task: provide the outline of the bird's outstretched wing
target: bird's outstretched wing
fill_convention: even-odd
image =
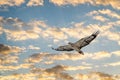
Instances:
[[[57,47],[59,48],[54,48],[52,47],[53,50],[60,51],[72,51],[73,50],[70,45],[66,45],[62,46]]]
[[[99,33],[99,31],[97,31],[95,32],[89,36],[86,37],[81,39],[74,43],[74,45],[75,45],[80,48],[81,48],[87,45],[96,38]]]

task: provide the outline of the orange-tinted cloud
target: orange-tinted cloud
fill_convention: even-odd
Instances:
[[[36,79],[39,80],[56,80],[60,79],[67,80],[80,80],[78,79],[83,80],[95,80],[93,79],[98,80],[119,80],[120,76],[120,75],[112,75],[101,72],[91,72],[84,74],[79,73],[75,74],[66,73],[65,70],[71,70],[73,69],[74,71],[73,67],[69,66],[59,65],[55,65],[57,66],[52,66],[54,67],[44,69],[32,67],[32,68],[31,72],[22,74],[23,73],[19,73],[3,76],[1,74],[0,78],[1,80],[10,79],[10,80],[12,79],[19,80],[23,79],[36,80]],[[22,64],[18,66],[3,66],[6,68],[2,69],[4,68],[1,66],[0,67],[1,69],[5,70],[15,70],[23,68],[29,68],[32,66],[28,64]],[[76,68],[75,70],[77,70]]]
[[[117,13],[109,9],[101,9],[103,10],[99,10],[95,11],[97,10],[92,11],[87,14],[89,16],[101,15],[105,15],[111,18],[113,18],[120,19],[120,15]],[[103,16],[103,18],[104,18],[104,17]]]
[[[50,0],[48,1],[56,5],[60,6],[67,5],[71,5],[76,6],[82,4],[90,4],[94,6],[97,6],[101,5],[105,6],[109,6],[109,5],[116,9],[120,9],[120,4],[119,6],[120,1],[118,0],[96,0],[98,1],[90,0]],[[31,6],[39,6],[44,5],[44,0],[28,0],[28,2],[24,0],[18,0],[20,1],[12,0],[1,0],[0,3],[0,5],[5,6],[3,5],[12,6],[19,6],[23,4],[24,3],[26,4],[24,5]]]
[[[10,65],[8,66],[0,65],[0,71],[12,71],[17,70],[23,68],[27,69],[33,66],[31,65],[33,64],[28,63],[30,64],[25,63],[23,64],[22,64],[15,66]]]
[[[98,1],[90,0],[51,0],[49,1],[59,6],[68,5],[73,5],[74,6],[87,3],[88,4],[92,4],[90,5],[97,6],[101,5],[105,6],[109,6],[109,5],[116,9],[120,9],[119,1],[120,2],[119,0],[96,0]]]
[[[116,62],[108,63],[104,66],[120,66],[120,61]]]
[[[109,19],[102,17],[104,16],[93,16],[93,19],[103,22],[107,21]]]
[[[37,53],[39,54],[35,54],[31,55],[28,59],[25,59],[25,62],[33,63],[37,63],[42,61],[45,56],[49,54],[47,53]]]
[[[0,44],[0,54],[6,54],[13,53],[17,53],[21,51],[21,48],[13,46],[9,46],[2,44]]]
[[[43,1],[45,0],[28,0],[28,2],[25,1],[27,0],[18,0],[20,1],[12,0],[1,0],[0,3],[0,5],[5,6],[3,5],[12,6],[20,6],[24,3],[26,2],[26,5],[29,6],[39,6],[43,5]]]
[[[3,64],[7,64],[18,63],[18,61],[19,57],[16,55],[0,55],[0,64],[2,65]]]
[[[29,0],[27,4],[27,6],[38,6],[43,5],[44,0]]]
[[[115,56],[120,56],[120,51],[119,50],[117,51],[112,52],[112,54],[117,55]]]
[[[13,6],[19,6],[25,2],[25,0],[18,0],[20,1],[12,0],[0,0],[0,5],[4,5]]]

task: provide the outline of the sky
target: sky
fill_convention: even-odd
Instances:
[[[0,80],[39,80],[119,80],[120,78],[120,25],[120,0],[62,0],[0,0]],[[75,51],[68,52],[66,51],[55,51],[50,48],[52,47],[56,48],[61,45],[65,45],[69,42],[75,42],[82,38],[90,35],[99,29],[100,33],[96,39],[87,46],[81,49],[84,53],[84,56]]]

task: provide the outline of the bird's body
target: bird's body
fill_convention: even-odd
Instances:
[[[81,54],[83,54],[83,51],[82,53],[81,48],[87,46],[89,43],[90,45],[90,42],[94,40],[96,38],[99,33],[99,31],[96,32],[89,36],[81,39],[74,43],[69,42],[68,45],[60,46],[57,48],[51,48],[57,51],[71,51],[75,50]]]

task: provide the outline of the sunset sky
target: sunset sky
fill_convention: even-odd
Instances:
[[[120,0],[0,0],[0,80],[24,80],[22,79],[29,80],[102,80],[120,80]],[[81,49],[85,55],[81,55],[75,51],[68,52],[64,51],[63,52],[51,50],[51,46],[55,48],[61,45],[65,45],[69,42],[74,42],[82,38],[90,35],[99,29],[100,33],[96,39],[87,46]]]

